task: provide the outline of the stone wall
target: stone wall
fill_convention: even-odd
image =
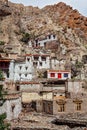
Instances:
[[[51,100],[43,100],[43,112],[47,113],[48,114],[53,114],[53,101]]]
[[[42,99],[42,96],[36,92],[22,92],[22,102],[28,103],[29,102]]]
[[[21,102],[21,98],[20,97],[16,99],[12,99],[6,100],[6,102],[2,105],[4,106],[0,107],[0,114],[5,113],[7,114],[7,119],[10,120],[18,118],[18,116],[20,113],[22,109]]]
[[[87,108],[86,110],[87,106],[87,98],[82,98],[84,99],[69,99],[61,100],[63,99],[57,100],[42,100],[42,103],[38,106],[37,104],[37,108],[38,112],[42,112],[41,111],[46,113],[56,115],[61,114],[76,113],[76,112],[80,113],[87,112]],[[77,108],[77,103],[81,103],[81,108],[80,110],[78,106]],[[61,105],[63,105],[64,103],[64,108],[61,109]]]
[[[36,108],[37,112],[42,112],[43,110],[43,101],[42,100],[38,100],[37,102],[36,100]]]
[[[22,102],[28,103],[29,102],[34,101],[38,101],[43,99],[44,100],[51,100],[53,97],[53,93],[51,92],[45,92],[41,93],[35,92],[22,92]]]
[[[28,84],[21,84],[20,87],[20,91],[39,91],[40,89],[40,84],[38,83],[34,84],[30,83]]]
[[[77,110],[77,103],[73,101],[75,100],[73,99],[66,99],[65,102],[65,110],[60,112],[58,111],[59,103],[58,105],[57,100],[54,100],[53,103],[53,114],[57,114],[68,113],[74,113],[79,112],[79,113],[83,112],[87,112],[87,108],[86,110],[87,106],[87,99],[85,98],[81,99],[82,102],[81,103],[81,110]],[[79,102],[80,104],[80,101]]]
[[[82,81],[81,80],[77,80],[71,81],[73,80],[68,80],[67,84],[68,92],[74,92],[75,94],[79,92],[83,92],[82,85]]]

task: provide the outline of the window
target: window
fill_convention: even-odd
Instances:
[[[72,101],[75,103],[75,110],[80,111],[81,109],[82,100],[81,100],[77,98]]]
[[[18,75],[21,77],[21,74]]]
[[[38,56],[34,56],[34,60],[37,61],[39,60],[39,57]]]
[[[33,66],[37,66],[39,64],[37,62],[33,62]]]
[[[64,77],[67,78],[68,78],[68,73],[64,73]]]
[[[35,42],[38,43],[38,39],[36,39]]]
[[[41,57],[42,61],[46,61],[46,57],[42,56],[44,57]]]
[[[58,73],[58,79],[61,79],[62,77],[61,73]]]
[[[64,112],[65,110],[65,104],[60,104],[58,110],[58,112]]]
[[[77,109],[76,107],[77,111],[79,111],[81,110],[81,103],[80,103],[75,104],[77,105]]]
[[[12,108],[12,112],[14,112],[15,106],[13,103],[11,107]]]
[[[46,42],[44,42],[44,47],[46,47]]]
[[[9,77],[9,71],[7,70],[5,70],[5,72],[7,76],[8,79]]]
[[[20,90],[20,86],[16,86],[16,90],[19,91]]]
[[[55,77],[55,73],[51,73],[50,76],[51,77]]]
[[[26,65],[25,69],[27,70],[28,68]]]
[[[25,77],[27,77],[27,74],[25,74]]]
[[[53,35],[54,40],[55,39],[55,35]]]
[[[51,39],[51,35],[47,36],[50,38],[48,39]]]
[[[30,60],[30,58],[27,58],[28,63]]]
[[[41,65],[39,66],[42,66],[42,62],[38,63]]]
[[[19,67],[21,71],[22,66],[19,66]]]

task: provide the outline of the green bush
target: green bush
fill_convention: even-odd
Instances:
[[[4,45],[6,43],[4,41],[0,41],[0,45]]]
[[[10,130],[9,126],[10,128],[10,124],[6,123],[5,122],[6,117],[6,113],[2,113],[1,115],[0,113],[0,130]],[[4,105],[2,104],[4,104],[5,100],[4,96],[6,93],[3,88],[3,86],[4,85],[0,84],[0,107]],[[3,74],[1,70],[0,71],[0,78],[1,82],[3,78]]]
[[[31,37],[32,36],[28,33],[23,33],[23,38],[20,40],[23,42],[28,43],[28,42]]]
[[[10,130],[10,124],[9,123],[5,123],[4,121],[6,118],[6,113],[4,113],[0,115],[0,130]]]
[[[4,77],[3,78],[3,74],[1,70],[0,71],[0,81],[2,81]]]

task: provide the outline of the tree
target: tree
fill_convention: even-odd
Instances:
[[[23,33],[23,38],[20,40],[23,42],[28,43],[28,42],[31,37],[32,36],[28,33]]]
[[[0,130],[9,130],[9,124],[4,122],[4,121],[6,118],[6,113],[4,113],[0,115]],[[7,93],[4,91],[2,83],[0,83],[0,107],[2,107],[5,101],[4,95]],[[1,70],[0,71],[0,81],[4,80],[3,79],[3,74]]]
[[[3,79],[3,74],[1,70],[0,71],[0,81],[4,80]]]
[[[75,64],[71,64],[71,68],[72,78],[76,77],[77,76],[81,77],[81,71],[83,66],[84,68],[84,66],[83,62],[81,62],[77,60],[76,60]]]

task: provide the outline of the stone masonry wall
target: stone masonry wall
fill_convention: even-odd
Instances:
[[[3,105],[4,106],[0,107],[0,114],[5,113],[6,111],[7,117],[8,120],[14,119],[19,117],[18,116],[20,113],[22,109],[21,102],[21,98],[17,98],[19,99],[14,99],[10,100],[12,99],[6,101]]]

